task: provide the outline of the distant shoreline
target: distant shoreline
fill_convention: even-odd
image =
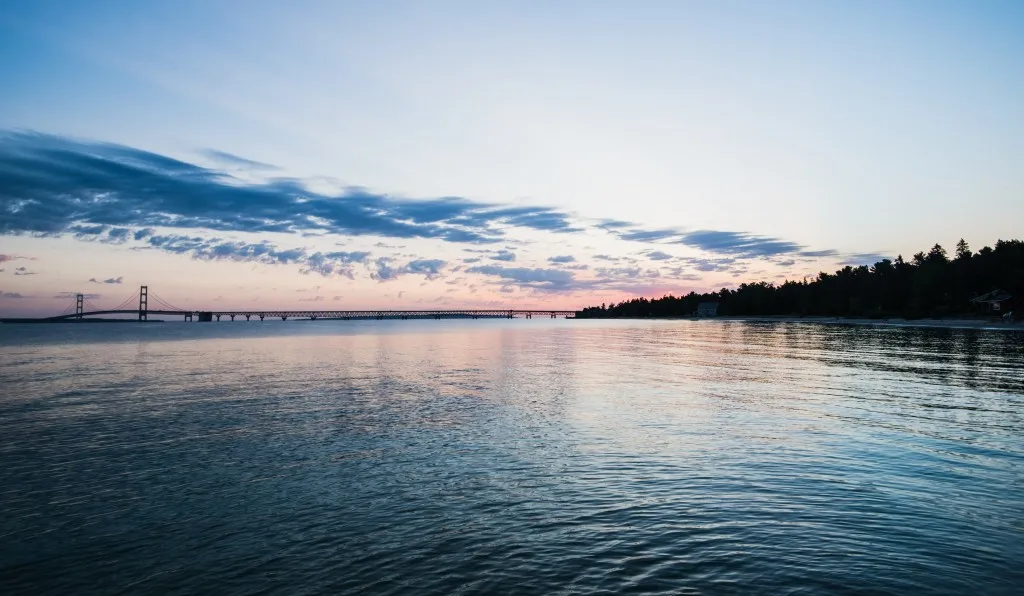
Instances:
[[[910,319],[898,318],[872,319],[860,317],[849,318],[837,317],[766,317],[720,317],[723,319],[736,320],[789,322],[808,322],[828,324],[862,325],[896,327],[924,327],[937,328],[998,330],[1019,331],[1024,330],[1023,322],[1005,323],[996,320],[976,319]]]
[[[910,319],[896,318],[874,319],[860,317],[794,316],[726,316],[704,317],[620,317],[596,318],[592,320],[611,320],[618,319],[645,320],[735,321],[742,322],[816,323],[821,324],[878,326],[885,327],[905,327],[994,330],[1001,331],[1024,331],[1024,321],[1017,321],[1013,323],[1004,323],[989,319]]]

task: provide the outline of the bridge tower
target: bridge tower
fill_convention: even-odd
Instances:
[[[84,309],[84,295],[80,293],[76,295],[76,319],[81,320],[83,315]]]
[[[139,302],[138,321],[147,321],[148,301],[148,286],[144,285],[140,287],[139,298]]]

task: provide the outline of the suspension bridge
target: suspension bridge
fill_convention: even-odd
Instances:
[[[215,310],[180,308],[159,297],[146,286],[141,286],[139,291],[115,306],[108,308],[96,305],[84,294],[77,294],[74,301],[59,315],[39,318],[0,318],[0,323],[31,322],[70,322],[94,320],[105,315],[126,315],[137,316],[137,321],[149,321],[150,314],[165,317],[183,317],[184,321],[206,322],[237,319],[254,320],[319,320],[323,319],[354,320],[473,318],[503,318],[574,317],[576,311],[553,309],[444,309],[422,310]]]

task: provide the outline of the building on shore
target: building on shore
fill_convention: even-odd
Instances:
[[[977,309],[986,314],[1005,314],[1013,309],[1014,297],[1009,293],[1001,289],[996,289],[981,295],[974,298],[970,301]]]
[[[698,304],[696,315],[698,317],[713,317],[717,316],[718,306],[718,302],[702,302]]]

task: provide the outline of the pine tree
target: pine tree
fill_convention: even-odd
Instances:
[[[970,259],[972,254],[970,249],[966,241],[962,237],[956,245],[956,260],[965,260]]]
[[[935,244],[929,252],[927,256],[927,261],[934,263],[944,263],[948,262],[947,254],[944,248],[939,244]]]

